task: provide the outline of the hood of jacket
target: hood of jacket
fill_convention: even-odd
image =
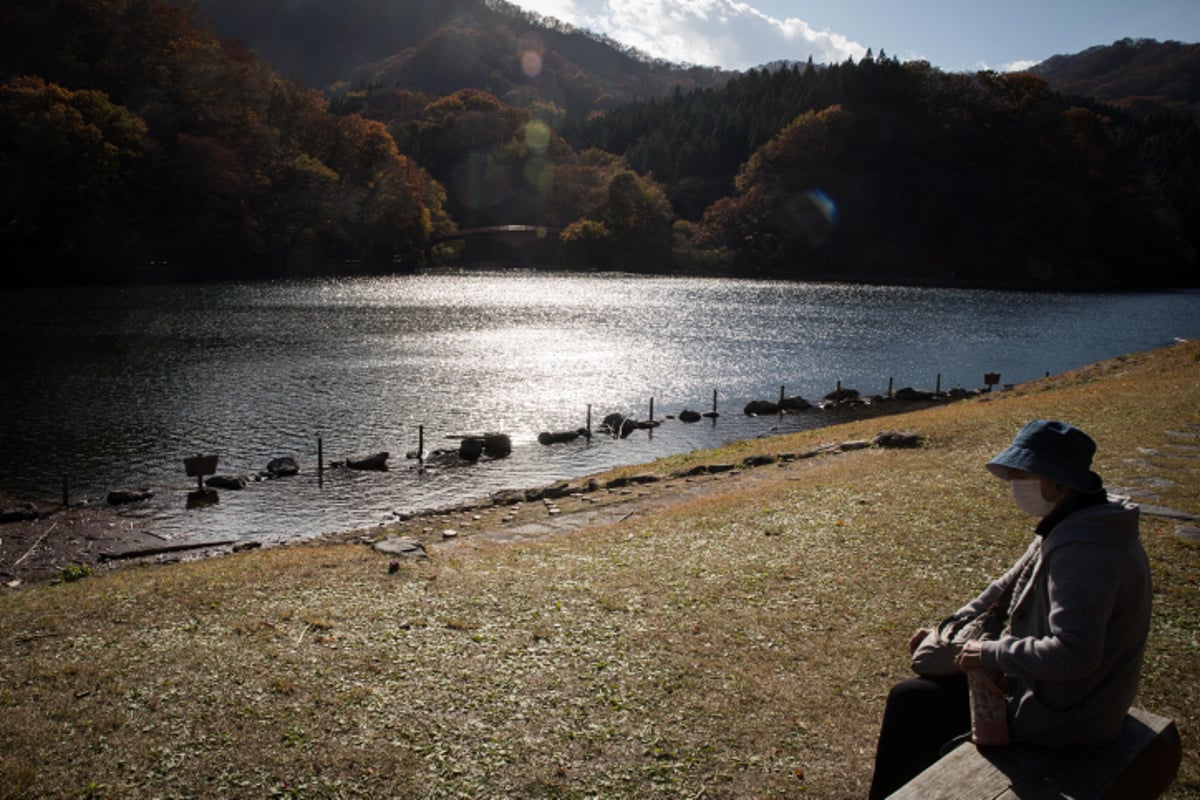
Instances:
[[[1093,545],[1102,544],[1125,547],[1131,546],[1139,539],[1140,508],[1128,498],[1110,495],[1104,503],[1084,507],[1069,514],[1044,535],[1042,546],[1043,557],[1049,556],[1055,549],[1074,542],[1085,541]]]

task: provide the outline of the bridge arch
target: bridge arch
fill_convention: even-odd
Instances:
[[[536,266],[553,263],[558,255],[558,234],[562,228],[546,226],[519,224],[505,224],[464,229],[431,237],[426,244],[427,259],[433,248],[439,244],[457,241],[465,242],[460,259],[463,263],[518,265]]]

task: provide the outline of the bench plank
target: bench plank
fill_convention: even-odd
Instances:
[[[1151,800],[1160,796],[1176,778],[1181,758],[1181,741],[1174,722],[1139,709],[1130,709],[1118,740],[1105,746],[1081,750],[1041,748],[1025,745],[979,748],[968,742],[954,749],[891,796],[892,800],[1105,800]]]

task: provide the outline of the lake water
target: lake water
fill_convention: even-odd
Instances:
[[[152,487],[156,497],[124,513],[154,517],[166,537],[294,538],[370,525],[410,512],[486,496],[500,489],[529,487],[739,439],[822,424],[821,414],[748,419],[740,410],[751,399],[778,399],[780,387],[814,401],[841,384],[869,395],[900,387],[979,388],[987,371],[1011,384],[1200,335],[1200,293],[1074,295],[609,275],[587,276],[522,272],[468,272],[367,279],[161,287],[23,290],[0,293],[0,488],[24,498],[59,499],[66,474],[73,500],[101,498],[113,488]],[[220,454],[220,473],[258,473],[275,457],[292,456],[301,463],[301,475],[219,493],[219,504],[188,510],[187,494],[197,486],[184,472],[182,458],[202,451]],[[537,443],[537,433],[584,427],[589,404],[594,426],[610,411],[646,419],[652,397],[658,420],[687,408],[709,411],[716,390],[720,419],[688,425],[673,419],[621,441],[603,437],[546,447]],[[513,437],[513,455],[464,467],[418,471],[405,454],[416,449],[421,425],[427,450],[457,446],[452,436],[498,430]],[[319,438],[327,461],[379,451],[392,453],[387,473],[327,471],[323,487],[315,475]]]

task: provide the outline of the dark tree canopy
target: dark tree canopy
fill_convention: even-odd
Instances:
[[[338,263],[419,263],[429,234],[450,228],[442,188],[398,148],[384,125],[355,115],[332,115],[321,95],[283,80],[238,44],[220,42],[194,25],[187,12],[158,0],[23,0],[0,35],[0,186],[1,245],[8,261],[29,264],[28,280],[145,280],[303,273]]]
[[[1064,94],[1037,74],[954,74],[880,55],[835,65],[783,64],[735,75],[662,64],[495,0],[300,2],[199,1],[214,28],[166,0],[12,0],[0,36],[0,257],[26,268],[13,281],[168,280],[406,269],[432,261],[509,258],[445,236],[459,229],[538,226],[542,233],[519,257],[549,266],[881,282],[1082,289],[1196,285],[1200,227],[1200,127],[1182,107],[1191,47],[1128,42],[1049,66],[1080,93]],[[322,79],[342,75],[331,92],[301,86],[259,59],[261,52],[295,68],[297,54],[272,51],[288,37],[262,32],[266,19],[293,33]],[[1164,102],[1085,97],[1086,75],[1104,75],[1113,86],[1126,68],[1157,75]],[[266,39],[218,39],[217,24]]]

